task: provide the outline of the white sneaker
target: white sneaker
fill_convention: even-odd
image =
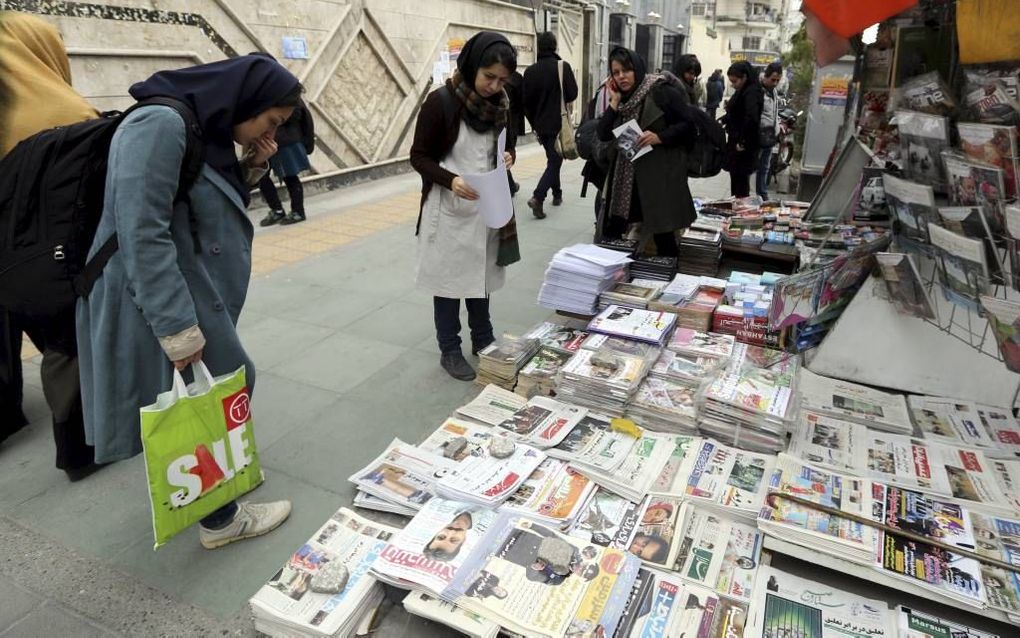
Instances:
[[[214,549],[228,544],[235,541],[247,539],[265,534],[273,530],[283,523],[289,517],[291,510],[291,501],[284,500],[270,503],[258,504],[243,502],[238,502],[238,510],[232,522],[221,529],[209,529],[200,525],[200,542],[206,549]]]

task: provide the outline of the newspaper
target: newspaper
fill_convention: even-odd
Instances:
[[[1013,457],[1020,456],[1020,425],[1014,417],[1009,409],[978,404],[977,407],[980,423],[994,443],[986,453],[989,457]]]
[[[540,465],[504,504],[505,509],[517,511],[561,528],[572,525],[576,517],[585,505],[595,486],[589,479],[559,460],[548,458]]]
[[[403,606],[408,613],[434,621],[449,627],[471,638],[497,638],[500,630],[499,625],[490,621],[479,615],[464,610],[450,603],[434,597],[425,592],[419,591],[412,591],[403,599]]]
[[[497,518],[482,547],[472,553],[442,596],[465,608],[497,621],[510,631],[531,636],[553,637],[589,635],[598,628],[606,636],[613,636],[637,576],[640,564],[638,559],[620,550],[588,545],[524,517],[503,513]],[[573,553],[568,576],[558,575],[538,557],[540,545],[546,538],[557,538],[571,544]]]
[[[396,514],[409,517],[413,516],[418,509],[403,506],[364,492],[359,489],[356,493],[353,503],[355,507]]]
[[[675,448],[675,436],[655,433],[646,431],[633,447],[627,457],[620,466],[610,471],[582,466],[577,468],[601,486],[633,501],[640,501],[646,496],[652,485],[659,476]]]
[[[590,331],[611,336],[622,337],[655,344],[663,344],[675,324],[676,314],[638,309],[614,305],[610,305],[589,323],[588,327]]]
[[[987,601],[979,561],[885,531],[876,558],[877,565],[885,572],[906,580],[922,584],[926,588],[954,600],[981,608]],[[970,549],[976,547],[973,529],[968,512],[959,505],[909,490],[876,484],[873,497],[884,503],[883,520],[887,525],[935,539],[947,545]]]
[[[746,603],[751,601],[756,571],[760,563],[763,537],[755,526],[739,522],[734,519],[696,506],[692,503],[683,503],[678,519],[678,541],[672,544],[668,566],[683,579],[706,587],[718,593]]]
[[[982,424],[976,405],[972,402],[929,396],[910,396],[908,402],[914,421],[924,438],[951,445],[961,444],[979,447],[990,447],[994,441]]]
[[[729,447],[712,440],[703,440],[699,449],[690,451],[679,474],[688,478],[681,496],[715,508],[724,508],[732,513],[751,519],[756,518],[762,507],[776,461],[774,456],[749,452]]]
[[[552,398],[539,396],[529,399],[527,404],[501,423],[497,427],[506,431],[514,438],[522,442],[542,449],[552,447],[560,443],[587,414],[587,409],[558,401]]]
[[[479,393],[477,397],[468,404],[458,409],[457,413],[465,417],[471,418],[486,424],[494,426],[509,418],[526,404],[526,399],[514,393],[494,385],[489,384]]]
[[[769,534],[799,545],[839,556],[864,564],[871,563],[878,534],[874,528],[837,516],[802,506],[786,499],[775,498],[773,504],[765,503],[758,517],[759,528]],[[780,454],[769,487],[770,491],[788,494],[847,513],[869,518],[873,515],[871,482],[868,480],[813,468],[786,454]]]
[[[558,445],[545,451],[549,456],[570,462],[578,466],[586,466],[603,471],[613,471],[622,464],[638,440],[629,433],[613,430],[611,426],[611,418],[594,412],[589,412]]]
[[[642,517],[643,503],[633,502],[604,489],[595,488],[568,534],[590,544],[628,551]]]
[[[1012,565],[1020,565],[1020,520],[1016,520],[985,515],[975,512],[969,512],[976,542],[976,551],[983,556],[1000,560]],[[1016,616],[1020,616],[1020,574],[982,563],[980,567],[988,605]]]
[[[456,466],[454,462],[394,439],[383,453],[364,468],[350,476],[349,480],[366,493],[411,509],[418,510],[435,495],[435,479],[452,470]]]
[[[683,581],[673,574],[642,572],[645,580],[642,589],[634,595],[629,611],[633,613],[625,617],[617,634],[618,638],[679,638],[687,636],[694,638],[726,638],[743,635],[747,606],[721,598],[711,590]]]
[[[863,424],[873,428],[900,434],[912,434],[913,428],[906,401],[902,395],[886,393],[857,384],[821,376],[803,368],[800,375],[798,388],[802,409]]]
[[[370,521],[342,507],[304,544],[290,557],[285,565],[250,599],[249,604],[260,627],[282,627],[293,633],[330,636],[353,630],[362,614],[375,606],[368,602],[381,600],[381,590],[374,578],[369,575],[369,569],[388,541],[399,530]],[[349,578],[344,590],[337,594],[321,594],[310,591],[312,577],[326,564],[339,561],[349,570]]]
[[[865,440],[868,458],[867,470],[863,474],[878,481],[902,487],[916,489],[944,496],[952,496],[947,464],[954,465],[953,449],[934,443],[927,443],[919,439],[870,430]]]
[[[551,322],[543,322],[528,331],[524,337],[538,339],[543,347],[547,347],[564,352],[573,353],[580,349],[585,340],[589,336],[588,332]]]
[[[977,629],[900,605],[896,609],[898,620],[899,638],[999,638],[999,635]]]
[[[476,505],[436,498],[427,503],[401,531],[393,536],[372,567],[372,574],[390,583],[407,589],[418,588],[439,596],[451,582],[457,571],[461,569],[473,549],[479,545],[497,516],[493,510]]]
[[[696,453],[700,448],[703,439],[698,437],[683,435],[674,435],[674,449],[659,475],[651,486],[649,493],[655,495],[677,495],[683,493],[687,485],[688,475],[681,474],[686,457],[693,449]]]
[[[867,466],[867,448],[865,443],[869,432],[866,426],[802,410],[797,425],[791,436],[788,453],[801,461],[838,472],[862,474]]]
[[[886,601],[864,598],[821,583],[800,578],[780,571],[769,566],[761,566],[758,571],[755,584],[756,595],[750,605],[748,627],[743,634],[744,638],[773,638],[807,636],[823,638],[892,638],[896,637],[895,619]]]
[[[680,541],[677,535],[681,501],[678,497],[660,496],[649,496],[644,505],[637,531],[631,541],[629,551],[649,566],[661,569],[669,568],[670,556],[677,551],[675,547]]]

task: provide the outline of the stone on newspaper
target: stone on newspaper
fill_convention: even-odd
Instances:
[[[459,436],[447,442],[444,449],[444,457],[453,459],[467,447],[468,443],[467,439],[463,436]]]
[[[542,539],[537,552],[536,558],[541,561],[547,564],[555,574],[562,576],[570,575],[571,569],[571,564],[575,549],[571,544],[559,538],[551,537],[547,537]]]
[[[338,561],[331,561],[320,566],[316,573],[311,580],[310,587],[314,593],[335,594],[342,592],[349,578],[349,571],[343,563]]]
[[[508,458],[513,455],[516,450],[516,445],[514,441],[508,437],[502,436],[491,436],[489,444],[489,451],[491,456],[499,459]]]

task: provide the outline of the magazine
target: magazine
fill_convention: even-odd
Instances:
[[[717,358],[685,353],[679,353],[665,348],[649,374],[655,377],[672,381],[696,388],[718,369],[721,362]]]
[[[347,508],[341,508],[304,543],[249,601],[257,629],[264,632],[330,636],[352,632],[365,614],[375,608],[382,599],[382,590],[369,574],[369,569],[397,529],[379,524],[359,516]],[[328,564],[339,561],[348,569],[349,577],[344,589],[338,595],[311,592],[311,582],[317,572]]]
[[[495,426],[507,419],[524,406],[527,400],[514,393],[491,384],[485,387],[471,402],[457,410],[458,415],[471,418],[486,424]]]
[[[783,421],[789,418],[790,404],[799,366],[795,357],[783,352],[738,342],[728,366],[705,391],[705,398],[728,406],[749,420],[761,418]]]
[[[730,335],[700,332],[687,328],[677,328],[668,342],[667,348],[674,352],[726,360],[732,356],[736,342],[734,336]]]
[[[985,251],[985,259],[989,272],[995,283],[1004,283],[996,237],[992,231],[984,209],[980,206],[961,206],[959,207],[940,207],[938,211],[943,225],[946,229],[968,238],[981,241]]]
[[[595,486],[588,478],[582,475],[562,461],[550,458],[545,460],[511,496],[504,504],[504,508],[522,513],[552,525],[564,528],[571,526],[578,514],[586,504]]]
[[[671,313],[638,309],[614,305],[610,305],[587,325],[591,332],[655,344],[662,345],[675,325],[676,315]]]
[[[937,261],[937,270],[944,295],[951,302],[974,310],[978,308],[980,296],[986,293],[990,287],[988,267],[984,241],[967,238],[938,226],[931,226],[929,230],[931,243],[936,249]]]
[[[679,542],[677,535],[677,520],[680,513],[681,500],[675,497],[661,496],[648,496],[642,509],[641,518],[628,550],[643,561],[646,565],[662,569],[668,568],[670,554],[674,552],[673,545]]]
[[[1006,198],[1014,198],[1017,194],[1018,176],[1015,163],[1019,155],[1016,128],[1011,126],[961,122],[956,125],[960,139],[960,150],[969,158],[1004,170]]]
[[[780,571],[769,566],[760,566],[754,587],[755,595],[748,610],[749,619],[744,638],[772,638],[806,636],[825,638],[892,638],[896,636],[895,619],[886,601],[864,598],[821,583],[800,578]]]
[[[695,433],[696,427],[697,409],[695,405],[696,390],[685,384],[657,377],[648,377],[643,381],[626,409],[627,416],[644,426],[655,431]]]
[[[1002,206],[1006,197],[1004,172],[999,168],[945,152],[943,158],[949,182],[949,200],[952,205],[963,206],[981,206],[985,211],[990,227],[994,233],[1001,233],[1005,226]]]
[[[1000,560],[1012,565],[1020,565],[1020,521],[986,515],[976,512],[970,512],[976,543],[976,551],[983,556]],[[982,563],[980,567],[987,600],[990,606],[1014,615],[1020,615],[1020,574]]]
[[[980,630],[900,605],[896,610],[898,617],[899,638],[999,638],[998,634],[991,633]]]
[[[902,395],[887,393],[854,383],[817,375],[806,369],[801,369],[798,390],[800,396],[802,409],[829,416],[833,416],[881,430],[896,433],[909,434],[913,432],[913,425],[910,418],[906,400]]]
[[[588,332],[551,322],[542,322],[523,335],[527,338],[539,339],[542,347],[549,348],[563,352],[573,353],[579,350],[585,339],[589,336]]]
[[[908,179],[929,185],[939,192],[946,192],[947,183],[941,159],[942,152],[950,147],[949,126],[949,118],[943,116],[902,110],[896,110],[895,116],[900,138],[904,173]],[[888,180],[886,180],[886,195],[889,193]]]
[[[436,498],[427,503],[404,528],[391,538],[371,568],[373,575],[393,585],[408,589],[423,589],[435,595],[441,594],[464,564],[473,549],[482,543],[487,531],[496,519],[496,512],[482,506]]]
[[[646,431],[634,445],[623,462],[612,470],[604,470],[582,466],[577,468],[601,486],[629,500],[637,502],[643,500],[669,460],[674,451],[676,436]]]
[[[421,591],[411,591],[403,600],[403,606],[408,613],[434,621],[449,627],[460,633],[472,638],[497,638],[500,631],[499,625],[490,621],[479,615],[468,612],[452,604]]]
[[[614,634],[636,580],[640,563],[638,559],[620,550],[589,545],[526,518],[504,513],[497,518],[483,545],[470,554],[443,596],[462,607],[496,621],[510,631],[531,636],[558,638],[565,635],[583,635],[599,628],[606,637]],[[572,551],[568,574],[564,576],[553,571],[553,567],[538,557],[544,539],[558,539],[570,544]]]
[[[648,366],[643,358],[614,353],[608,354],[604,352],[584,349],[575,354],[562,369],[562,374],[565,378],[587,383],[607,386],[627,397],[635,389],[647,372]]]
[[[875,544],[879,534],[875,529],[846,518],[803,506],[789,499],[775,498],[773,504],[765,503],[759,512],[758,523],[760,529],[766,533],[805,547],[846,558],[863,565],[872,562]],[[857,516],[869,517],[873,515],[871,481],[810,466],[786,454],[780,454],[769,484],[769,491],[787,494]]]
[[[601,488],[595,488],[568,534],[590,544],[622,550],[629,550],[633,538],[642,519],[643,503],[634,502]]]
[[[691,503],[683,503],[678,517],[676,539],[671,544],[669,567],[683,579],[706,587],[718,593],[746,603],[751,601],[756,571],[761,560],[762,535],[754,525],[749,525],[724,515],[700,508]]]
[[[560,443],[587,414],[587,409],[558,401],[549,397],[533,397],[512,416],[501,423],[497,427],[509,433],[512,438],[522,442],[542,449],[552,447]]]
[[[899,312],[916,317],[932,320],[937,318],[926,288],[922,280],[912,255],[899,253],[880,253],[875,254],[891,302]]]
[[[877,166],[864,167],[858,186],[852,210],[853,220],[859,220],[886,219],[888,215],[886,206],[883,182],[884,169]]]
[[[769,310],[769,327],[773,330],[780,330],[806,321],[814,315],[823,280],[826,278],[826,270],[817,268],[784,277],[777,283]]]
[[[617,140],[617,146],[622,157],[632,162],[652,151],[653,147],[649,145],[638,148],[638,140],[643,133],[636,120],[630,120],[613,129],[613,133]]]
[[[1020,303],[1012,301],[982,295],[980,298],[981,306],[986,312],[986,316],[998,346],[999,354],[1008,369],[1014,372],[1020,372]]]
[[[889,174],[883,174],[883,183],[887,205],[892,216],[900,223],[899,234],[909,242],[926,245],[929,241],[928,228],[936,223],[936,205],[934,191],[930,184],[920,184],[897,178]]]
[[[455,462],[404,443],[398,439],[394,439],[384,452],[365,467],[352,475],[349,480],[361,490],[369,494],[414,510],[418,510],[435,495],[435,480],[453,469]]]
[[[577,466],[585,466],[604,471],[612,471],[622,464],[639,439],[628,433],[615,430],[611,427],[611,418],[590,411],[558,445],[545,451],[549,456],[568,461]]]
[[[728,512],[749,519],[754,519],[762,508],[776,461],[774,456],[755,453],[729,447],[712,440],[703,440],[698,449],[692,449],[686,456],[679,474],[687,477],[687,483],[680,496],[716,509],[724,509]]]
[[[789,455],[803,462],[836,472],[862,475],[867,465],[867,451],[866,442],[870,433],[866,426],[803,410],[799,417],[797,426],[792,432],[788,451]]]
[[[559,350],[549,347],[543,346],[535,355],[521,370],[518,377],[518,384],[514,391],[518,394],[530,398],[534,396],[551,396],[555,390],[555,377],[572,356],[570,352]]]

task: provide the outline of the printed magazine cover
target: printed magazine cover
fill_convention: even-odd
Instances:
[[[667,346],[672,351],[720,359],[728,359],[733,353],[735,342],[735,336],[701,332],[686,328],[676,328]]]
[[[1014,372],[1020,372],[1020,303],[982,295],[980,299],[982,308],[986,311],[986,315],[999,349],[999,353],[1008,369]]]
[[[655,344],[662,344],[675,324],[676,314],[636,309],[621,306],[611,305],[590,322],[588,327],[590,331],[611,336],[617,336]]]
[[[933,320],[937,317],[926,288],[922,280],[912,255],[899,253],[877,253],[876,257],[890,300],[899,312],[916,317]]]
[[[949,121],[947,117],[910,111],[896,110],[895,115],[900,137],[905,176],[911,180],[932,186],[937,192],[945,192],[947,185],[940,154],[950,146],[949,129]],[[886,185],[886,193],[888,196],[888,179]]]
[[[898,178],[888,174],[883,174],[883,182],[887,206],[894,219],[900,222],[899,233],[901,237],[917,244],[929,244],[928,226],[936,223],[936,206],[934,190],[931,185],[916,183]],[[906,247],[910,248],[909,242]]]
[[[1015,198],[1017,194],[1017,159],[1020,155],[1018,149],[1016,128],[1012,126],[960,122],[956,125],[960,139],[960,150],[969,158],[1004,170],[1006,198]]]
[[[1002,207],[1005,199],[1005,181],[1002,169],[952,154],[944,152],[943,157],[949,183],[949,200],[952,205],[961,206],[980,206],[984,209],[992,232],[1001,233],[1005,226]]]
[[[990,283],[984,243],[980,240],[967,238],[938,226],[931,226],[929,230],[931,243],[936,248],[938,277],[946,298],[953,303],[974,310],[978,309],[980,296],[988,291]]]
[[[822,282],[827,272],[823,269],[812,269],[803,272],[787,276],[780,280],[776,285],[769,313],[769,327],[773,330],[780,330],[804,322],[814,316]]]

